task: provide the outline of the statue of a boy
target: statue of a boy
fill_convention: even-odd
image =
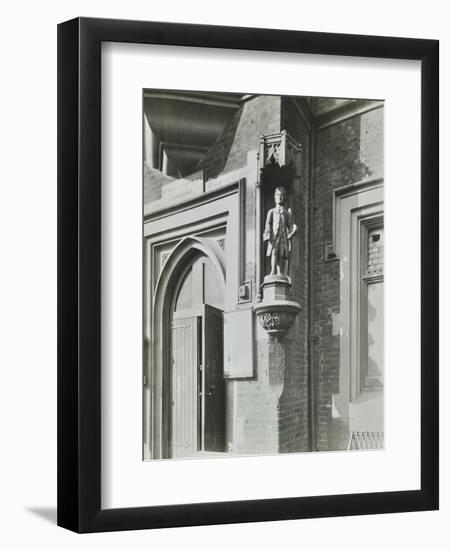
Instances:
[[[291,209],[284,206],[286,199],[286,191],[284,187],[276,187],[274,195],[275,203],[275,207],[268,211],[263,238],[264,241],[268,241],[267,250],[267,254],[271,259],[271,270],[270,275],[288,275],[288,263],[291,250],[291,241],[297,231],[297,227],[293,222]]]

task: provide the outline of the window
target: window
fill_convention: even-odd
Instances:
[[[360,392],[368,390],[379,389],[383,387],[383,296],[384,274],[384,231],[382,218],[363,220],[361,226],[360,313],[361,329],[360,348],[361,352],[360,361]]]

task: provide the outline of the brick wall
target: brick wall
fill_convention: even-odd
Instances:
[[[255,337],[256,369],[254,378],[233,381],[235,389],[235,404],[233,424],[233,451],[237,454],[275,454],[279,452],[278,416],[277,412],[279,400],[282,390],[281,366],[279,361],[272,361],[265,331],[256,322],[255,327]]]
[[[314,369],[316,393],[316,429],[318,450],[345,448],[348,427],[346,419],[334,419],[332,414],[333,396],[339,393],[340,376],[339,367],[340,355],[339,336],[333,331],[333,319],[340,313],[340,268],[339,261],[326,262],[324,256],[324,243],[332,241],[333,231],[333,190],[340,187],[367,179],[383,177],[383,108],[378,108],[317,131],[314,167],[315,205],[313,239],[313,285],[315,346],[314,347]]]
[[[246,165],[248,151],[259,148],[260,135],[278,132],[280,128],[280,104],[281,100],[279,96],[259,96],[250,100],[243,104],[230,121],[221,135],[211,147],[205,158],[197,168],[204,170],[206,180],[215,178],[220,174],[224,174],[242,167]]]
[[[282,98],[281,113],[281,129],[287,131],[302,147],[299,174],[295,179],[291,196],[291,206],[298,231],[296,236],[292,242],[292,250],[291,259],[292,299],[300,304],[302,309],[285,339],[286,353],[286,366],[283,391],[279,403],[279,412],[280,452],[287,452],[308,450],[309,446],[308,435],[308,360],[307,356],[308,290],[308,266],[307,262],[308,246],[308,208],[310,132],[298,110],[290,98]]]

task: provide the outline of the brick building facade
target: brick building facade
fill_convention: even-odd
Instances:
[[[144,352],[144,457],[148,459],[224,453],[243,455],[381,446],[383,438],[382,325],[383,251],[383,101],[147,91],[144,97]],[[301,309],[281,335],[273,336],[259,319],[260,304],[267,300],[261,289],[269,268],[261,233],[267,212],[273,205],[274,188],[281,185],[286,188],[297,231],[293,240],[289,266],[288,300]]]

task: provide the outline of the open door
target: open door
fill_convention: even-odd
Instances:
[[[204,348],[202,375],[202,400],[203,404],[202,408],[203,444],[203,451],[223,452],[225,448],[225,384],[223,374],[223,312],[205,303],[204,308],[203,338]]]

